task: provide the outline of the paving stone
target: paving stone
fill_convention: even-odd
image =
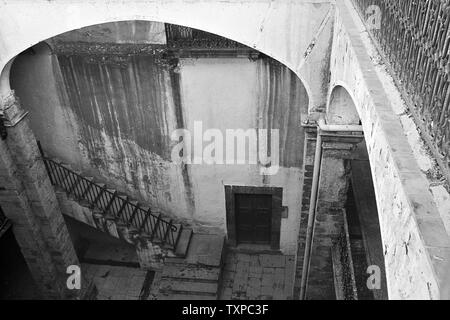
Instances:
[[[285,279],[285,270],[280,268],[277,268],[275,271],[274,276],[274,280],[275,282],[279,282],[283,283]]]
[[[266,274],[273,275],[275,272],[275,268],[271,268],[265,267],[263,269],[263,275],[268,275]]]
[[[238,261],[237,265],[236,266],[236,272],[239,273],[248,273],[250,268],[249,265],[248,261]]]
[[[249,279],[261,279],[263,275],[261,274],[263,273],[250,273],[249,275]]]
[[[236,264],[226,264],[224,267],[224,271],[228,272],[232,272],[236,271]]]
[[[217,283],[201,282],[196,282],[177,280],[169,279],[171,280],[163,279],[160,284],[160,287],[169,289],[174,292],[188,292],[206,294],[217,294]]]
[[[250,267],[256,267],[260,266],[259,256],[257,255],[254,255],[250,256],[250,258],[249,263]]]
[[[264,285],[261,288],[261,295],[266,296],[272,296],[273,292],[273,290],[272,286],[268,286]]]
[[[200,263],[204,265],[216,267],[220,267],[222,260],[222,254],[224,243],[224,236],[213,235],[203,234],[193,234],[189,247],[189,250],[186,259],[187,263],[194,264]]]
[[[246,276],[245,278],[241,276],[240,277],[236,277],[234,280],[233,287],[233,292],[245,292],[246,290],[247,284],[247,280]]]
[[[286,297],[283,290],[275,290],[273,294],[273,299],[276,300],[286,300]]]
[[[247,291],[247,295],[251,300],[255,300],[260,296],[259,292],[260,294],[260,289],[256,289],[249,287]]]
[[[264,275],[262,278],[262,284],[266,286],[272,285],[274,282],[274,277],[275,276],[267,274],[269,275]]]
[[[232,293],[232,288],[225,288],[222,294],[222,299],[226,300],[231,299]]]
[[[227,272],[225,269],[222,277],[222,278],[224,281],[229,280],[233,280],[235,277],[235,273],[233,272]]]
[[[262,274],[263,272],[263,268],[260,266],[250,266],[249,271],[252,274]]]
[[[248,283],[248,287],[253,289],[258,290],[260,289],[262,283],[261,280],[255,278],[251,278],[253,279],[250,279]]]
[[[285,256],[281,255],[272,255],[264,254],[259,257],[259,259],[262,267],[284,267],[285,265]]]
[[[247,254],[238,253],[236,256],[236,260],[239,262],[250,262],[251,260],[251,256]]]

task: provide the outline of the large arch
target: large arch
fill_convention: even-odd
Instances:
[[[89,149],[85,146],[91,145],[87,142],[95,141],[99,143],[100,139],[96,139],[101,136],[109,142],[101,144],[105,146],[121,146],[125,145],[127,147],[121,148],[116,148],[114,147],[115,152],[112,154],[118,154],[122,155],[118,158],[124,159],[128,159],[128,158],[132,152],[126,152],[121,149],[130,150],[134,150],[136,154],[143,155],[142,157],[135,156],[134,159],[140,161],[145,157],[143,156],[152,153],[152,149],[146,148],[150,145],[146,145],[143,148],[142,145],[131,143],[130,144],[128,140],[124,142],[125,138],[122,141],[121,135],[109,134],[104,136],[100,132],[102,129],[95,125],[89,125],[90,130],[93,130],[97,133],[93,135],[91,131],[90,132],[88,141],[88,135],[82,130],[78,131],[77,129],[82,126],[80,124],[84,125],[91,122],[85,121],[74,121],[73,124],[74,130],[71,130],[71,125],[64,125],[71,123],[68,121],[61,121],[61,118],[58,118],[58,121],[55,121],[54,116],[56,114],[63,114],[62,110],[59,106],[65,106],[69,107],[64,109],[64,114],[71,114],[63,120],[74,119],[76,118],[72,116],[78,115],[77,119],[80,120],[81,118],[86,121],[86,118],[83,118],[82,115],[75,113],[77,112],[71,113],[79,108],[70,108],[68,104],[66,106],[65,102],[60,103],[56,98],[58,98],[58,90],[53,90],[54,87],[56,87],[53,77],[47,77],[47,70],[51,70],[50,66],[51,67],[55,67],[55,70],[58,70],[54,76],[58,79],[64,80],[64,76],[71,72],[61,73],[61,75],[59,70],[61,61],[58,60],[58,53],[51,54],[51,45],[47,48],[43,43],[33,46],[33,50],[28,50],[23,54],[16,57],[15,62],[12,68],[11,75],[11,81],[12,89],[14,89],[16,94],[20,100],[24,107],[27,107],[29,112],[29,122],[32,129],[34,133],[39,140],[43,142],[42,146],[45,151],[50,154],[56,158],[60,159],[65,162],[74,165],[74,167],[80,168],[88,170],[94,170],[88,164],[93,157],[86,156],[87,152],[83,152]],[[262,55],[263,59],[254,60],[250,60],[245,57],[239,57],[239,60],[242,60],[245,68],[237,69],[230,64],[231,68],[230,69],[231,71],[224,70],[216,67],[212,70],[222,70],[222,72],[218,73],[218,79],[221,78],[219,81],[224,88],[229,88],[227,86],[233,78],[232,76],[237,74],[238,76],[241,71],[244,76],[238,78],[242,78],[243,83],[237,82],[241,84],[238,85],[239,89],[238,91],[240,92],[245,89],[250,89],[248,92],[260,92],[252,90],[255,89],[260,90],[265,88],[269,94],[276,93],[276,96],[270,96],[273,98],[267,99],[254,99],[255,102],[266,102],[271,105],[276,101],[283,101],[287,103],[279,103],[280,107],[275,109],[271,107],[265,108],[258,108],[258,110],[253,110],[254,103],[249,103],[245,106],[242,101],[249,101],[246,95],[244,96],[237,94],[233,94],[233,99],[240,97],[244,98],[237,103],[229,103],[237,109],[242,110],[236,113],[232,112],[232,114],[237,114],[240,112],[247,115],[243,117],[239,120],[234,122],[232,125],[236,125],[240,123],[240,126],[246,128],[240,121],[246,121],[247,117],[251,117],[251,115],[254,115],[254,112],[258,112],[258,114],[265,115],[264,110],[275,110],[274,112],[275,116],[273,117],[277,120],[272,120],[269,116],[255,117],[251,119],[263,119],[258,123],[266,126],[266,121],[270,121],[270,125],[278,126],[279,119],[285,119],[285,116],[278,116],[282,114],[287,107],[293,106],[291,110],[299,110],[299,114],[301,114],[299,106],[301,106],[302,113],[307,111],[308,104],[306,98],[304,103],[296,103],[297,99],[293,96],[295,95],[287,94],[283,95],[278,93],[282,91],[274,88],[279,88],[278,80],[276,80],[277,85],[273,86],[266,86],[266,81],[274,82],[274,79],[279,79],[280,81],[279,83],[286,86],[290,90],[299,87],[303,86],[301,91],[301,95],[308,98],[303,85],[293,72],[283,65],[279,63],[275,63],[271,62],[266,64],[265,60],[266,61],[272,60],[272,58],[267,58]],[[167,198],[170,198],[172,203],[176,203],[176,206],[169,204],[169,201],[164,198],[163,201],[167,212],[169,211],[176,215],[179,213],[183,213],[185,216],[179,218],[190,219],[192,218],[190,214],[191,211],[194,212],[193,208],[194,206],[193,199],[190,198],[190,195],[194,195],[192,197],[198,197],[199,194],[203,194],[207,189],[209,193],[211,190],[215,190],[210,186],[207,188],[203,187],[203,185],[199,186],[195,181],[199,176],[199,172],[192,172],[184,173],[184,179],[182,183],[179,182],[182,180],[177,180],[169,184],[174,187],[179,186],[180,190],[185,190],[182,188],[186,188],[186,190],[191,190],[188,192],[175,192],[175,190],[168,190],[171,192],[164,192],[164,193]],[[113,184],[119,180],[115,179],[120,175],[124,179],[128,179],[126,184],[121,184],[129,186],[132,190],[131,191],[125,190],[127,194],[132,194],[142,192],[147,189],[142,182],[146,180],[150,175],[146,173],[151,171],[151,167],[157,167],[152,165],[151,161],[144,165],[139,165],[139,171],[138,175],[143,179],[134,179],[137,181],[132,183],[132,179],[128,178],[132,175],[128,174],[131,173],[131,166],[125,165],[126,161],[115,161],[112,165],[114,168],[110,171],[118,174],[111,174],[106,177],[106,174],[101,176],[102,172],[100,170],[100,175],[97,171],[90,173],[94,176],[96,173],[103,178],[107,178],[113,180],[113,181],[108,180]],[[302,158],[301,160],[302,154],[294,150],[302,150],[303,148],[302,146],[295,148],[288,147],[294,143],[302,143],[303,139],[298,139],[299,135],[304,133],[300,132],[297,136],[295,133],[303,129],[299,126],[297,124],[301,122],[300,119],[297,119],[297,113],[294,117],[290,112],[291,116],[289,118],[289,124],[296,128],[296,131],[290,130],[286,135],[282,134],[282,141],[288,141],[288,143],[283,145],[285,146],[283,154],[280,159],[282,164],[285,163],[285,159],[290,162],[298,160],[298,163],[301,164]],[[295,228],[295,215],[292,215],[286,219],[292,219],[288,224],[283,221],[283,232],[281,238],[281,248],[287,252],[294,252],[296,243],[296,239],[295,232],[284,232],[285,229],[290,231],[290,228]],[[217,214],[216,216],[210,214],[209,213],[207,217],[205,213],[210,211],[205,210],[206,206],[210,205],[209,201],[197,200],[194,198],[198,214],[200,215],[203,220],[211,224],[221,225],[223,219],[219,215],[220,211],[216,210]],[[50,95],[45,94],[45,96],[49,96],[56,97],[55,99],[56,103],[52,103],[53,98],[46,101],[45,100],[38,101],[42,103],[34,103],[24,97],[26,96],[21,94],[24,92],[20,90],[20,87],[25,88],[33,88],[35,83],[41,86],[38,90],[40,92],[40,96],[44,96],[44,93],[51,91]],[[185,80],[187,79],[195,79],[199,80],[199,78],[192,78],[192,66],[195,66],[190,62],[185,64],[181,61],[179,66],[176,71],[179,77],[178,85],[185,86],[184,89],[188,83],[198,83],[198,82]],[[185,103],[183,106],[184,110],[189,110],[193,111],[190,114],[193,120],[195,115],[199,115],[198,110],[199,112],[200,107],[204,105],[202,100],[200,100],[201,103],[192,104],[192,97],[198,92],[195,90],[180,90],[180,92],[191,92],[192,94],[186,100],[182,99]],[[166,171],[168,176],[174,180],[182,176],[179,173],[177,168],[169,163],[166,163]],[[174,119],[178,120],[174,123],[172,122],[168,123],[167,130],[169,133],[173,125],[179,125],[178,119],[184,124],[187,129],[191,124],[182,122],[183,119],[187,121],[187,118],[179,117],[182,119],[176,118],[177,114],[170,114],[170,117],[166,117],[169,119]],[[226,121],[221,121],[222,123],[213,126],[215,119],[211,118],[212,119],[204,119],[205,128],[208,126],[216,128],[221,128],[222,124],[226,123]],[[14,75],[19,75],[21,74],[25,74],[29,75],[25,78],[29,79],[22,85],[18,86],[16,81],[18,77]],[[28,59],[35,61],[30,65],[30,73],[27,73],[25,68],[21,67],[17,68],[20,65],[24,66],[23,62]],[[293,195],[285,198],[285,203],[290,204],[295,203],[297,206],[297,200],[292,201],[295,197],[294,192]],[[154,189],[155,193],[151,192],[144,196],[149,198],[149,194],[158,194],[162,199],[163,192],[155,191],[161,184],[161,182],[159,186],[156,182]],[[203,199],[210,199],[214,195],[219,195],[221,190],[216,190],[211,195],[200,197]],[[122,124],[129,123],[126,118],[121,119],[122,123],[120,126],[122,129],[129,128]],[[214,85],[215,81],[212,81],[209,88],[211,92],[218,92],[214,90]],[[165,154],[165,150],[161,150],[161,154],[157,154],[160,150],[153,150],[155,154],[160,155]],[[43,110],[39,112],[40,107],[46,108],[51,111],[47,112]],[[285,183],[281,177],[278,182],[272,182],[274,183],[278,183],[280,184]],[[180,110],[171,106],[166,109],[169,110]],[[170,71],[163,77],[168,76],[169,78],[164,79],[168,79],[172,76]],[[62,131],[58,131],[61,127],[65,127],[67,130]],[[168,177],[167,179],[159,179],[159,181],[170,181]],[[54,105],[58,106],[56,109],[48,108]],[[106,24],[102,24],[98,30],[103,30],[103,26]],[[42,60],[39,56],[49,56]],[[258,182],[252,182],[251,185],[258,185]],[[87,31],[83,28],[78,30],[81,32]],[[36,74],[40,74],[40,77],[32,77]],[[191,106],[196,105],[197,107],[189,109],[189,106],[193,107]],[[193,191],[198,191],[200,188],[203,193],[195,192]],[[254,81],[253,75],[255,79],[259,79],[262,81]],[[39,65],[43,66],[47,66],[50,68],[42,67],[38,67]],[[236,80],[233,80],[233,86],[235,86]],[[270,71],[270,75],[274,75],[276,77],[268,76]],[[117,91],[115,92],[122,92],[116,87]],[[283,130],[284,126],[280,126],[281,130]],[[283,70],[283,72],[279,72],[276,70]],[[204,181],[201,183],[205,184],[208,182]],[[90,105],[89,103],[85,103],[86,106]],[[211,73],[209,73],[208,77],[211,77]],[[251,73],[252,77],[247,77]],[[155,112],[155,117],[159,116]],[[56,136],[54,132],[59,132]],[[248,67],[248,65],[253,65],[252,67]],[[134,70],[131,66],[131,69],[134,73]],[[89,96],[87,93],[83,96]],[[217,106],[222,105],[214,103]],[[222,174],[220,171],[216,174]],[[247,182],[242,182],[243,184],[247,184]],[[232,59],[223,59],[226,60],[234,60]],[[193,180],[192,184],[189,179]],[[214,187],[218,186],[218,184],[215,184]],[[295,184],[294,186],[301,185],[299,184]],[[216,201],[215,204],[219,203],[219,201]],[[198,64],[201,62],[197,61],[196,63]],[[237,106],[241,106],[241,108],[237,108]],[[120,140],[120,143],[116,143],[116,142]],[[227,89],[222,91],[227,92]],[[223,110],[227,109],[224,106]],[[141,22],[144,20],[137,20]],[[145,119],[150,122],[148,118]],[[201,119],[203,118],[194,118],[196,119]],[[110,127],[107,125],[103,127]],[[81,135],[75,134],[73,133],[78,133]],[[130,139],[134,142],[136,140]],[[194,89],[192,86],[189,88]],[[278,99],[279,96],[282,100]],[[294,164],[293,167],[297,168]],[[145,26],[146,22],[145,20],[144,24]],[[84,79],[82,76],[80,79]],[[113,82],[116,84],[119,82]],[[171,85],[175,85],[172,82]],[[72,99],[74,101],[78,99]],[[99,109],[105,109],[104,107]],[[165,108],[161,108],[162,111]],[[133,115],[133,112],[129,113]],[[84,139],[80,139],[81,136]],[[147,158],[151,158],[149,155]],[[238,175],[241,177],[244,175]],[[289,175],[289,176],[293,177],[293,175]],[[292,179],[293,182],[296,179]],[[191,184],[195,186],[193,188]],[[230,126],[229,122],[227,125]],[[184,79],[185,81],[180,81]],[[231,63],[234,64],[237,66],[235,63]],[[183,76],[186,75],[186,78]],[[303,114],[300,115],[303,117]],[[49,41],[50,43],[53,41]],[[93,73],[95,74],[95,70]],[[203,77],[201,80],[203,81]],[[173,91],[171,90],[167,92]],[[217,95],[218,97],[221,95]],[[65,98],[61,99],[65,100]],[[170,102],[167,104],[171,104]],[[34,105],[35,107],[31,107]],[[57,112],[53,111],[57,110]],[[123,132],[128,130],[124,130]],[[162,186],[160,189],[162,190]],[[70,34],[71,32],[67,33]],[[190,179],[185,178],[187,177]],[[67,37],[70,38],[70,36]],[[55,62],[55,64],[52,63]],[[133,63],[130,64],[133,65]],[[300,168],[300,166],[297,167]]]
[[[2,26],[0,33],[0,66],[0,71],[19,53],[40,42],[63,33],[88,26],[110,22],[133,20],[164,22],[195,28],[225,37],[253,48],[279,61],[293,71],[303,82],[310,98],[310,108],[324,103],[323,90],[317,83],[322,75],[313,69],[320,61],[323,66],[327,55],[325,51],[311,55],[306,59],[306,54],[312,42],[317,47],[329,44],[329,38],[316,39],[319,34],[323,34],[323,23],[327,21],[332,5],[329,1],[320,0],[310,1],[284,1],[277,4],[267,0],[253,1],[242,1],[234,3],[224,3],[218,0],[212,1],[187,1],[183,0],[169,1],[136,1],[132,4],[119,1],[111,1],[107,3],[70,1],[59,2],[39,1],[4,2],[1,6],[0,19]],[[7,81],[3,78],[0,82],[4,85]],[[2,77],[7,76],[8,72],[2,72]],[[297,17],[312,17],[304,20]],[[283,32],[287,30],[295,30],[295,32]],[[331,23],[328,24],[331,36]],[[310,86],[310,82],[317,85]]]

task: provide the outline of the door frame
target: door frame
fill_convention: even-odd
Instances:
[[[271,230],[270,239],[270,246],[272,250],[280,250],[281,221],[283,208],[282,204],[283,196],[283,188],[275,187],[263,187],[241,186],[226,185],[225,188],[226,210],[226,218],[228,242],[231,246],[236,247],[237,245],[237,228],[235,206],[235,194],[246,194],[250,195],[254,194],[263,195],[271,195],[272,197]]]

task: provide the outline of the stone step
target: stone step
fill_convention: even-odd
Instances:
[[[198,265],[216,267],[221,267],[223,257],[225,250],[225,239],[224,235],[196,234],[192,233],[187,249],[187,253],[184,257],[177,254],[176,257],[167,257],[165,261],[167,264],[180,265],[184,264],[189,265]],[[186,245],[186,243],[181,243],[181,245]]]
[[[210,298],[216,297],[218,292],[218,283],[202,282],[199,281],[195,282],[181,280],[169,279],[162,279],[160,283],[160,291],[162,294],[167,293],[176,293],[188,295],[192,294],[193,295],[207,295],[212,297]]]
[[[200,234],[194,234],[191,240],[189,247],[188,253],[186,257],[186,262],[189,264],[195,264],[207,266],[218,267],[222,266],[222,260],[224,251],[225,243],[225,239],[224,235]]]
[[[185,265],[187,264],[184,257],[177,257],[179,256],[172,257],[168,256],[170,257],[166,257],[165,262],[166,265]]]
[[[178,266],[172,265],[168,265],[163,268],[162,274],[162,278],[183,279],[187,281],[197,281],[199,280],[205,282],[215,282],[219,281],[220,275],[220,268],[197,267],[185,265]]]

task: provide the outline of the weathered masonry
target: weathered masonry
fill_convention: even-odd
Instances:
[[[218,298],[225,281],[224,260],[232,252],[269,255],[274,274],[285,267],[283,296],[293,299],[450,299],[450,209],[448,147],[449,110],[448,59],[448,4],[432,0],[387,6],[385,1],[340,0],[146,1],[4,1],[0,8],[0,233],[14,236],[41,298],[94,298],[98,291],[91,278],[83,278],[83,289],[75,292],[66,288],[67,267],[83,263],[83,236],[73,224],[88,225],[99,234],[106,234],[134,250],[139,268],[154,271],[153,288],[156,299],[196,298]],[[275,175],[261,174],[262,165],[239,161],[235,164],[174,162],[172,133],[179,128],[197,134],[199,122],[202,151],[211,141],[205,132],[225,133],[229,130],[240,130],[250,136],[251,130],[278,130],[279,169]],[[429,43],[424,45],[411,36],[407,22],[415,17]],[[379,287],[367,288],[368,270],[379,270]],[[413,73],[400,61],[403,57],[416,67]],[[402,23],[395,21],[395,10],[403,13]],[[392,43],[394,37],[404,39],[402,43]]]

